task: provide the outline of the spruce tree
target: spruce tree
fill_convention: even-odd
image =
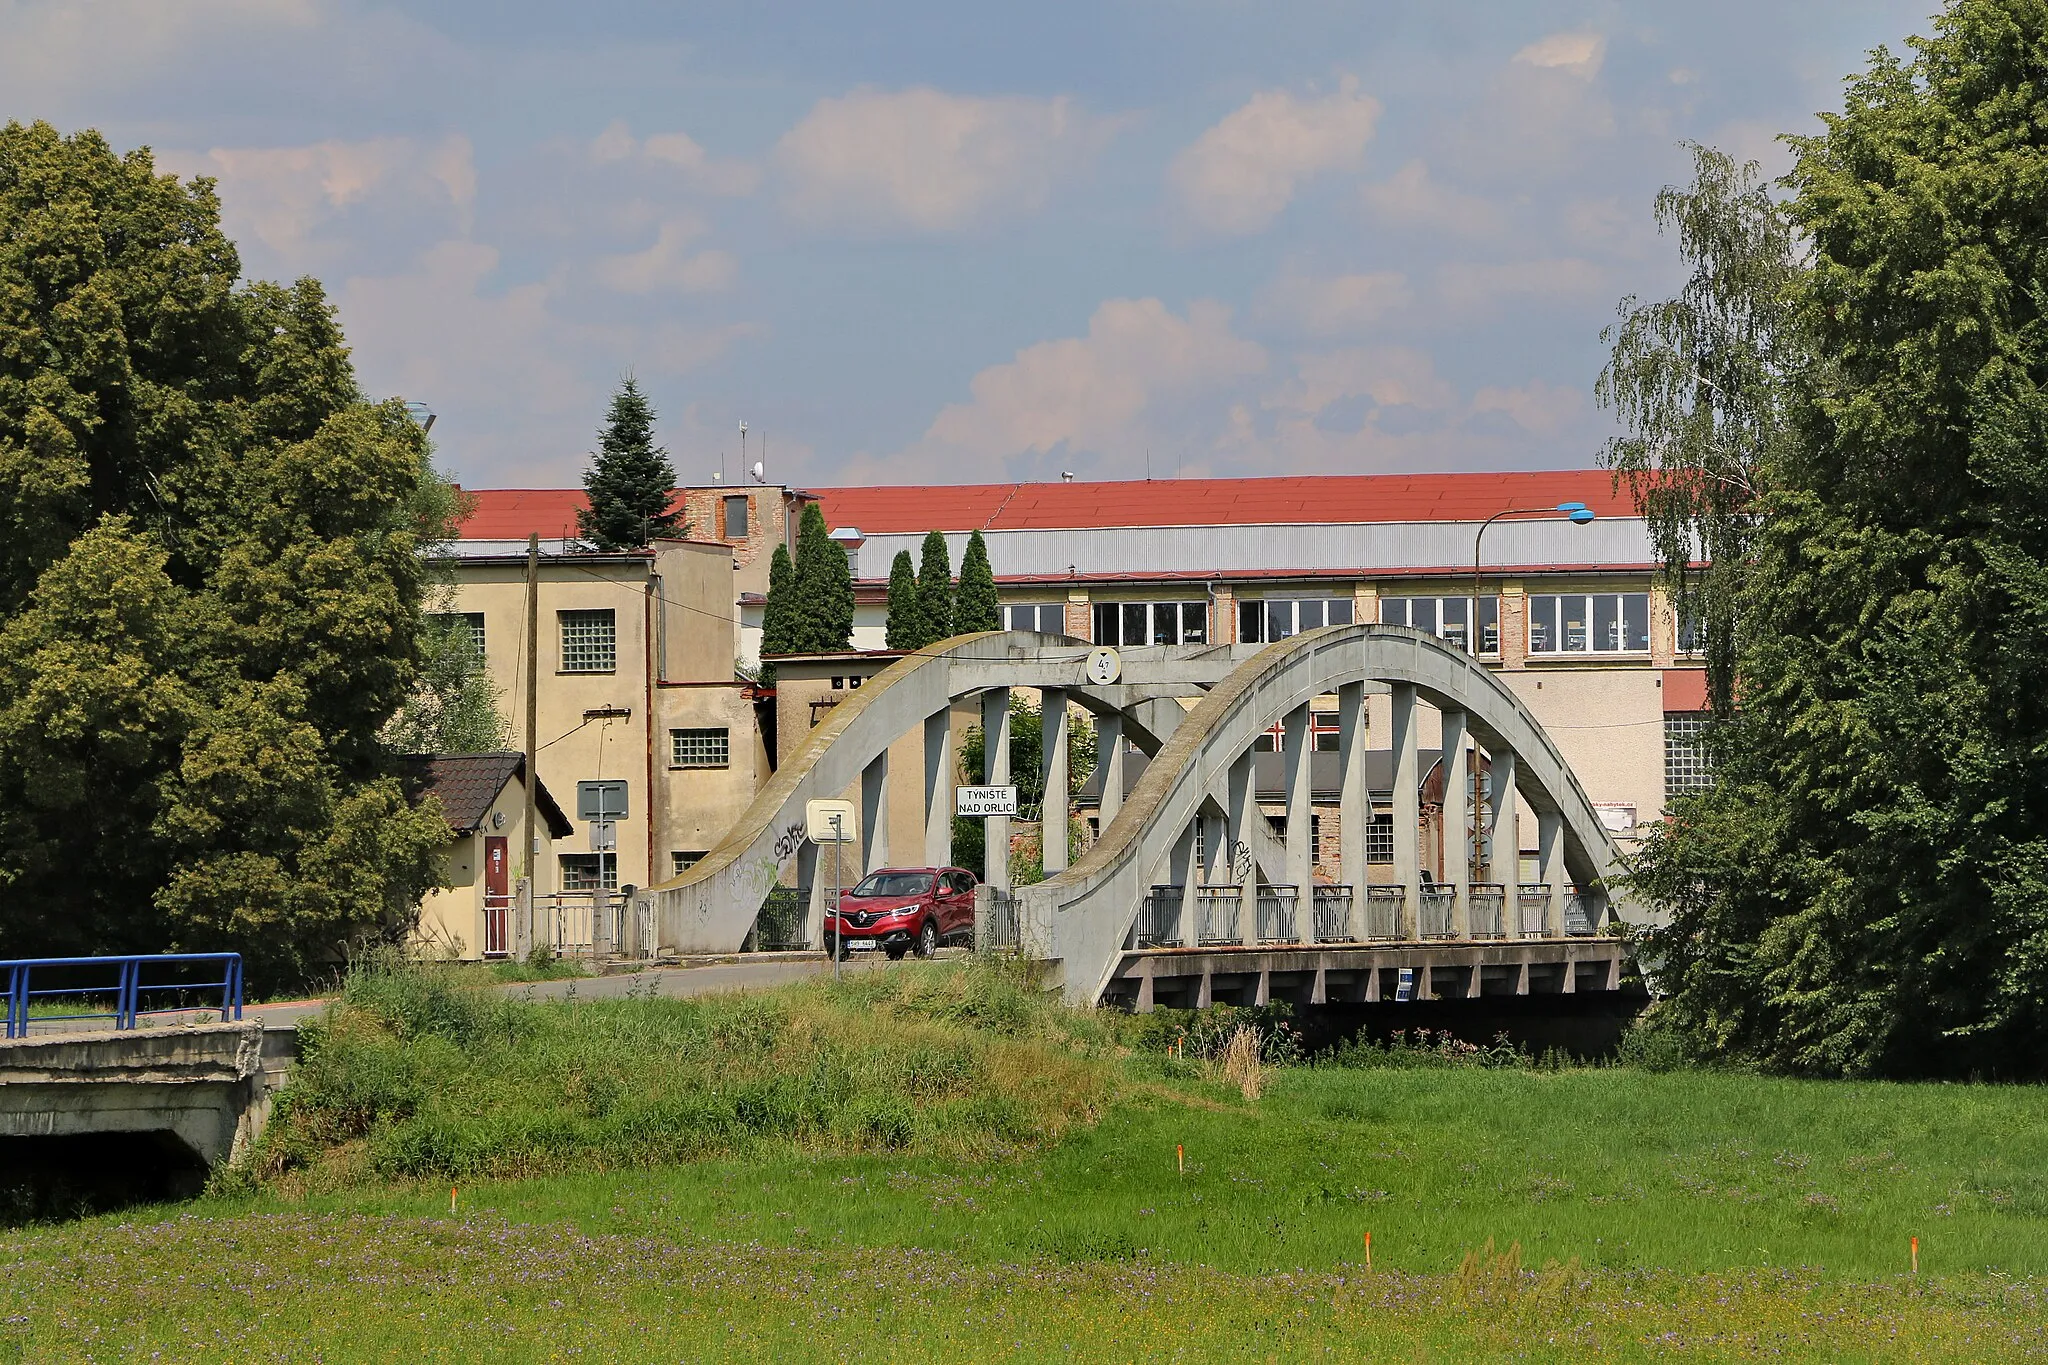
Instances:
[[[942,533],[935,530],[928,532],[922,546],[922,558],[917,581],[917,592],[923,622],[925,645],[949,638],[954,632],[952,574],[948,546]]]
[[[888,589],[888,612],[885,642],[890,649],[912,651],[923,648],[929,642],[918,594],[918,585],[909,552],[900,550],[893,559]]]
[[[962,559],[953,625],[955,633],[994,631],[1002,629],[1000,606],[992,569],[981,533],[976,529],[970,536]]]
[[[665,449],[653,445],[654,411],[633,377],[628,374],[613,397],[600,442],[583,479],[589,506],[578,511],[579,534],[603,552],[646,546],[653,539],[674,535],[681,515],[673,509],[675,472]]]
[[[791,652],[815,653],[842,650],[850,647],[854,607],[850,568],[844,548],[831,540],[819,503],[811,502],[805,506],[800,523],[791,596],[790,631]]]
[[[795,572],[794,563],[786,544],[777,544],[771,557],[768,589],[762,615],[762,638],[760,648],[763,660],[758,679],[763,687],[775,686],[774,666],[766,661],[767,656],[792,652],[792,601],[795,590]]]

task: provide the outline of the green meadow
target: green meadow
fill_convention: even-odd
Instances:
[[[1993,1359],[2048,1353],[2048,1104],[2032,1088],[1818,1083],[1728,1074],[1529,1064],[1465,1050],[1365,1048],[1305,1061],[1269,1031],[1259,1066],[1222,1048],[1230,1029],[1180,1019],[1066,1011],[1042,999],[1019,970],[978,962],[888,971],[725,999],[533,1003],[404,969],[362,975],[307,1040],[306,1060],[261,1149],[201,1200],[30,1225],[0,1234],[0,1360],[825,1359],[1277,1359],[1403,1355],[1449,1359]]]

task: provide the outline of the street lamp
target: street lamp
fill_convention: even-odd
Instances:
[[[1584,502],[1568,501],[1552,507],[1540,508],[1506,509],[1487,518],[1475,533],[1474,556],[1474,581],[1470,645],[1474,654],[1479,653],[1479,644],[1477,619],[1481,582],[1481,542],[1486,529],[1502,518],[1518,516],[1562,515],[1573,524],[1583,526],[1595,520],[1596,515]]]

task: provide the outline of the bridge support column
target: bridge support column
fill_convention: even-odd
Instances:
[[[1398,936],[1405,940],[1419,939],[1420,883],[1420,834],[1418,718],[1416,688],[1411,684],[1395,683],[1391,691],[1391,737],[1393,756],[1393,875],[1405,890]]]
[[[996,688],[983,692],[981,700],[982,726],[984,741],[984,783],[995,786],[1006,786],[1011,784],[1009,688]],[[999,890],[1008,891],[1010,887],[1008,856],[1010,839],[1010,816],[990,816],[984,820],[984,882]]]
[[[1200,869],[1194,864],[1199,816],[1182,830],[1170,853],[1168,881],[1180,888],[1181,896],[1177,925],[1171,934],[1185,948],[1196,947],[1198,931],[1195,920],[1196,887],[1200,880]]]
[[[1252,821],[1264,818],[1257,805],[1253,769],[1253,754],[1249,750],[1237,757],[1228,770],[1228,796],[1229,846],[1227,868],[1240,887],[1239,931],[1241,944],[1250,947],[1258,944],[1258,866],[1252,848]]]
[[[1562,813],[1556,810],[1538,812],[1538,832],[1540,875],[1548,890],[1544,929],[1545,936],[1554,938],[1563,936],[1567,888],[1563,838],[1564,822]]]
[[[1503,931],[1512,934],[1508,926],[1515,923],[1518,912],[1516,897],[1519,880],[1519,842],[1517,816],[1517,755],[1503,747],[1490,753],[1491,793],[1492,808],[1489,833],[1491,848],[1487,880],[1504,886]]]
[[[925,863],[934,867],[946,867],[952,864],[952,827],[955,766],[950,713],[950,708],[928,715],[924,724],[924,765]]]
[[[1369,875],[1366,849],[1367,831],[1373,816],[1365,769],[1366,721],[1363,683],[1353,682],[1339,686],[1339,763],[1341,775],[1339,822],[1341,878],[1352,890],[1346,937],[1360,932]]]
[[[1470,939],[1470,900],[1473,812],[1467,751],[1468,719],[1464,710],[1442,710],[1442,765],[1444,777],[1442,810],[1444,874],[1455,890],[1452,912],[1452,936],[1460,941]]]
[[[1124,796],[1124,766],[1122,760],[1124,740],[1124,722],[1121,714],[1112,713],[1099,716],[1096,721],[1097,749],[1097,766],[1102,779],[1098,819],[1100,829],[1107,830],[1121,807]]]
[[[1296,887],[1295,929],[1306,940],[1313,941],[1313,871],[1315,858],[1310,761],[1313,739],[1310,707],[1304,705],[1289,712],[1284,723],[1284,748],[1287,818],[1285,848],[1287,869],[1286,876]]]
[[[861,823],[862,873],[887,865],[890,857],[888,829],[887,791],[888,783],[888,752],[886,748],[862,770],[860,819]]]
[[[1041,820],[1042,867],[1048,878],[1069,867],[1068,822],[1068,723],[1067,695],[1064,689],[1043,689],[1041,722],[1042,740],[1041,766],[1044,778]]]

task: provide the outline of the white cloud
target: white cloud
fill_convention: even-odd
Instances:
[[[958,479],[991,462],[1061,451],[1128,457],[1181,423],[1188,404],[1266,368],[1266,355],[1262,347],[1232,333],[1229,308],[1210,300],[1196,301],[1179,317],[1156,298],[1105,300],[1091,317],[1087,335],[1040,342],[1018,352],[1013,360],[983,369],[970,383],[971,400],[942,409],[916,446],[885,463],[891,476],[901,477],[907,468],[932,477]]]
[[[1580,417],[1585,409],[1584,396],[1579,390],[1533,381],[1526,385],[1512,388],[1484,387],[1474,395],[1471,406],[1473,414],[1502,413],[1525,431],[1539,436],[1555,436]]]
[[[4,117],[33,117],[37,103],[88,90],[103,89],[156,73],[181,56],[240,35],[300,33],[320,25],[320,7],[312,0],[90,0],[0,0],[0,88],[11,107],[0,111]]]
[[[1302,181],[1327,172],[1355,168],[1371,140],[1381,108],[1379,101],[1358,93],[1356,78],[1345,76],[1338,92],[1322,98],[1303,99],[1283,90],[1261,92],[1204,133],[1174,160],[1168,175],[1186,212],[1200,227],[1222,235],[1246,235],[1263,230],[1286,208]]]
[[[201,154],[169,150],[158,156],[159,167],[183,175],[208,174],[219,182],[225,227],[239,241],[258,241],[288,270],[307,270],[329,264],[347,250],[343,242],[322,238],[321,230],[346,211],[373,203],[386,214],[428,213],[463,232],[469,230],[477,184],[472,147],[466,135],[454,134],[432,141],[396,136],[355,142],[332,140],[296,147],[215,147]]]
[[[1004,212],[1027,212],[1041,207],[1058,184],[1086,166],[1115,129],[1112,121],[1091,115],[1068,98],[971,97],[923,87],[896,92],[866,89],[821,101],[776,144],[775,161],[782,178],[785,206],[794,217],[817,224],[938,233],[960,230]]]
[[[1383,222],[1473,238],[1496,237],[1504,228],[1501,212],[1491,201],[1450,188],[1432,178],[1424,160],[1411,160],[1386,181],[1366,185],[1360,190],[1361,201],[1370,213]]]
[[[600,283],[619,293],[642,294],[662,290],[705,292],[727,288],[737,276],[737,261],[730,253],[716,249],[692,254],[687,247],[706,231],[702,220],[693,216],[668,219],[661,224],[655,242],[643,251],[602,257],[592,269]]]
[[[1563,32],[1546,36],[1526,46],[1515,54],[1515,62],[1539,68],[1561,70],[1581,79],[1589,80],[1597,75],[1605,56],[1606,40],[1601,34],[1588,32]]]
[[[1407,277],[1399,272],[1384,271],[1321,277],[1293,274],[1282,276],[1266,289],[1259,310],[1262,317],[1286,323],[1312,335],[1324,336],[1359,332],[1408,307],[1414,299]]]
[[[1429,354],[1409,347],[1388,346],[1310,353],[1297,357],[1294,377],[1264,397],[1262,407],[1315,417],[1344,399],[1367,398],[1378,408],[1408,407],[1430,412],[1448,411],[1457,405],[1457,390],[1438,373]]]
[[[750,194],[759,186],[760,170],[746,161],[715,159],[694,139],[684,132],[655,133],[636,141],[625,121],[615,120],[588,144],[591,158],[600,164],[631,162],[639,169],[657,168],[678,171],[696,188],[715,195],[742,196]]]

